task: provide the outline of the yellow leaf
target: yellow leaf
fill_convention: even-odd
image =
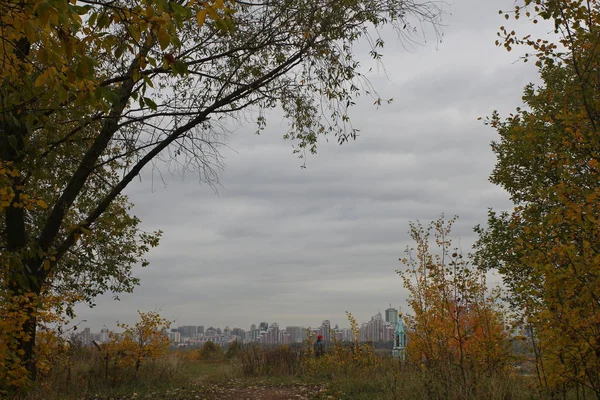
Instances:
[[[148,5],[145,11],[145,13],[148,18],[152,18],[155,14],[153,7],[150,5]]]
[[[41,47],[38,52],[38,57],[41,63],[46,63],[48,62],[48,54],[45,48],[43,47]]]
[[[596,193],[592,193],[586,196],[586,201],[589,203],[594,203],[596,201],[597,197]]]
[[[200,27],[204,24],[207,13],[207,11],[208,10],[204,9],[198,12],[196,16],[198,24],[199,28]]]
[[[36,79],[34,83],[34,87],[40,87],[44,85],[46,81],[47,77],[45,73],[41,73]]]
[[[219,16],[215,8],[214,7],[211,7],[207,8],[207,11],[210,16],[213,20],[218,20],[219,18]]]
[[[42,199],[38,199],[36,202],[41,208],[46,209],[48,207],[47,203],[43,200]]]
[[[58,26],[59,24],[59,18],[58,11],[53,7],[49,7],[49,19],[50,23],[54,26]]]
[[[166,30],[162,27],[158,30],[157,36],[158,36],[160,46],[162,50],[165,50],[168,46],[170,42],[170,39],[168,34]]]

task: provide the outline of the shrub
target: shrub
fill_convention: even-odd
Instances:
[[[222,348],[218,345],[211,341],[207,341],[197,352],[197,358],[203,360],[219,360],[223,358],[223,352]]]
[[[235,358],[239,354],[241,347],[241,346],[237,340],[228,345],[225,355],[226,358],[229,359]]]
[[[301,352],[288,346],[283,346],[269,347],[257,344],[244,345],[239,351],[237,358],[243,374],[247,376],[276,375],[290,376],[291,375],[297,375],[304,371]]]

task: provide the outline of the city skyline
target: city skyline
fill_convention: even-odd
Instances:
[[[325,342],[342,341],[355,341],[354,333],[350,327],[340,327],[337,323],[333,324],[330,320],[324,320],[317,326],[310,326],[306,327],[301,325],[281,326],[275,321],[270,322],[262,321],[257,324],[251,324],[248,330],[235,326],[222,327],[199,325],[181,325],[164,329],[164,333],[168,336],[173,345],[184,346],[200,346],[209,341],[223,346],[236,341],[243,343],[278,344],[284,344],[303,343],[309,335],[315,336],[322,336]],[[368,341],[377,342],[392,342],[399,311],[390,305],[385,311],[385,316],[378,312],[365,322],[358,322],[358,340],[362,342]],[[111,332],[120,335],[120,330],[114,330],[104,327],[98,332],[92,331],[91,327],[87,326],[81,329],[68,331],[66,335],[78,340],[85,346],[90,346],[95,343],[104,343],[109,341]]]
[[[330,321],[333,326],[337,325],[341,328],[349,328],[350,324],[345,311],[341,313],[342,318],[338,319],[330,318],[326,318],[319,321],[315,321],[314,324],[296,323],[291,322],[281,323],[275,318],[263,318],[246,325],[233,323],[219,324],[213,324],[200,322],[194,324],[193,321],[173,320],[158,310],[138,310],[142,312],[147,311],[156,311],[163,317],[172,322],[170,328],[190,326],[198,327],[202,326],[205,330],[211,327],[224,329],[226,326],[231,329],[238,328],[248,328],[254,325],[259,326],[259,324],[265,322],[269,324],[274,323],[284,326],[301,326],[305,328],[313,328],[322,324],[322,321]],[[82,319],[76,319],[67,324],[67,329],[71,329],[73,326],[77,326],[76,330],[89,328],[94,332],[99,332],[104,329],[107,329],[116,332],[120,330],[116,324],[123,321],[115,320],[113,324],[99,324],[92,320]],[[398,306],[394,306],[389,302],[387,308],[377,309],[367,318],[371,318],[374,315],[380,314],[384,320],[388,320],[387,311],[391,309],[394,310],[396,315],[401,312],[404,312],[402,307]],[[360,325],[363,321],[351,312],[350,312]],[[132,319],[128,324],[135,324],[136,319]],[[396,324],[394,319],[392,323]],[[138,317],[137,312],[135,317]]]

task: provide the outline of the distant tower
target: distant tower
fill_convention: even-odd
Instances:
[[[389,308],[385,310],[385,321],[393,325],[396,325],[398,318],[398,310],[392,307],[391,308],[391,303]]]
[[[92,344],[92,340],[91,331],[89,327],[86,327],[83,332],[82,335],[82,343],[84,346],[88,346]]]
[[[103,328],[101,331],[100,336],[100,342],[105,343],[107,343],[109,340],[109,331],[107,328]]]
[[[273,344],[277,344],[281,342],[280,334],[280,330],[278,325],[276,322],[272,322],[270,328],[269,326],[268,332],[270,332],[269,339],[269,343]]]
[[[249,338],[252,341],[256,341],[258,338],[260,332],[256,325],[254,324],[250,325]]]
[[[394,345],[392,353],[395,358],[399,358],[402,362],[406,360],[406,354],[405,350],[406,346],[406,337],[404,324],[402,318],[402,314],[398,314],[397,323],[396,321],[394,340]]]
[[[330,320],[324,320],[321,325],[320,330],[321,328],[321,333],[324,337],[324,341],[327,342],[331,342],[331,325]]]

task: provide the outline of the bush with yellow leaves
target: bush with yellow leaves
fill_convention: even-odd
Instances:
[[[110,362],[120,373],[114,377],[120,376],[124,372],[133,372],[134,377],[137,375],[143,363],[152,363],[157,361],[166,355],[170,344],[168,336],[163,332],[170,327],[171,322],[166,319],[161,317],[157,312],[148,312],[146,313],[138,311],[140,319],[133,327],[123,323],[116,324],[119,328],[124,329],[122,333],[109,332],[109,342],[100,347],[100,351],[105,354],[106,364],[106,375],[108,375],[108,369]]]
[[[35,351],[33,361],[37,377],[44,378],[50,371],[52,367],[65,361],[67,349],[66,341],[61,337],[59,328],[67,324],[69,320],[65,315],[65,309],[71,306],[79,299],[73,294],[54,295],[47,293],[43,293],[39,296],[32,293],[14,294],[7,290],[0,290],[0,355],[0,395],[6,395],[20,392],[32,386],[29,372],[23,360],[24,350],[18,345],[21,340],[26,342],[31,340],[21,328],[27,319],[34,314],[36,318],[37,332]],[[48,327],[54,326],[55,330]]]

